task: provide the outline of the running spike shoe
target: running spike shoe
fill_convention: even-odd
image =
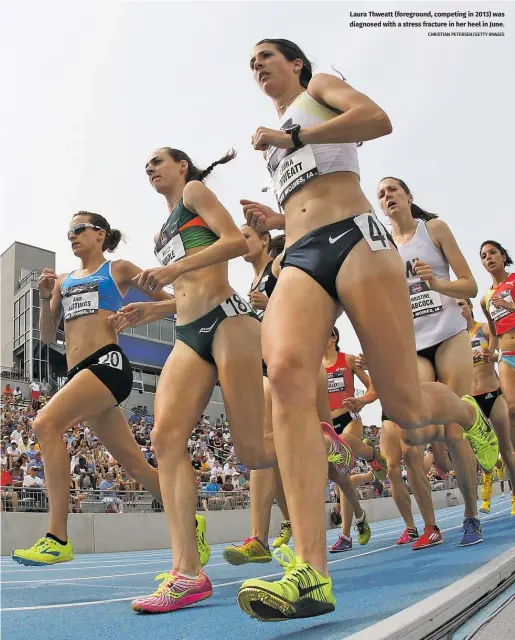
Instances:
[[[19,564],[30,566],[43,566],[66,562],[73,560],[73,552],[70,538],[65,546],[50,538],[45,537],[40,539],[29,549],[14,549],[11,554],[12,559]]]
[[[474,398],[469,395],[463,395],[462,400],[473,406],[476,411],[476,418],[474,423],[469,430],[463,432],[463,438],[468,440],[481,467],[488,472],[492,470],[498,460],[499,452],[498,440],[490,422],[481,409]]]
[[[334,611],[336,602],[332,590],[332,582],[330,578],[322,576],[317,570],[300,558],[295,556],[293,551],[284,544],[274,552],[274,557],[285,570],[284,576],[279,580],[271,582],[256,578],[245,581],[240,588],[238,594],[238,603],[241,609],[250,617],[263,621],[281,621],[291,619],[312,617],[325,614]]]
[[[463,526],[461,530],[464,534],[460,546],[465,547],[474,545],[483,542],[482,529],[481,523],[479,519],[471,517],[464,518]]]
[[[423,534],[419,538],[412,546],[412,550],[419,550],[424,549],[441,544],[443,540],[442,534],[437,526],[425,526]]]
[[[419,534],[417,529],[405,528],[402,534],[396,542],[397,545],[401,545],[411,543],[415,540],[419,540]]]
[[[165,613],[174,611],[185,607],[208,598],[213,594],[213,589],[209,579],[202,570],[197,578],[190,578],[173,571],[170,573],[161,573],[154,579],[157,581],[161,580],[161,584],[153,594],[137,598],[132,602],[132,609],[137,612],[142,613]]]
[[[515,496],[512,495],[511,500],[511,516],[515,516]]]
[[[329,547],[329,553],[338,553],[347,551],[352,549],[352,539],[347,537],[342,534],[340,534],[337,541],[333,545]]]
[[[355,528],[357,532],[358,541],[360,545],[366,545],[369,541],[371,537],[371,529],[366,517],[366,513],[363,511],[363,520],[360,522],[356,522]]]
[[[273,541],[272,548],[279,548],[283,544],[288,544],[291,538],[292,534],[292,529],[290,520],[286,520],[281,523],[279,536]]]
[[[199,553],[201,566],[204,567],[208,563],[211,554],[211,550],[210,546],[207,542],[206,537],[206,530],[207,528],[206,519],[203,515],[196,514],[196,534],[197,548]]]
[[[328,437],[330,441],[328,456],[328,462],[333,464],[337,473],[343,476],[349,476],[352,470],[354,461],[354,457],[351,449],[348,444],[343,441],[336,433],[333,427],[327,423],[321,422],[321,427],[324,435]]]
[[[245,540],[241,546],[230,546],[225,548],[223,552],[224,559],[230,564],[237,566],[249,563],[267,563],[272,561],[272,555],[268,547],[260,540],[256,536]]]
[[[491,509],[491,504],[490,500],[487,500],[483,501],[480,508],[479,507],[479,512],[485,514],[489,514]]]

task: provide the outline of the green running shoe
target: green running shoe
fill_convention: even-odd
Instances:
[[[322,576],[317,570],[300,558],[295,556],[293,551],[288,546],[284,545],[274,552],[274,557],[285,569],[285,575],[279,580],[271,582],[257,578],[246,580],[238,591],[238,603],[241,609],[252,618],[267,622],[312,617],[325,614],[334,611],[336,602],[333,594],[331,578]]]
[[[70,538],[64,546],[51,538],[44,537],[40,539],[29,549],[14,549],[11,554],[12,559],[17,563],[28,566],[43,566],[56,564],[73,560],[73,552]]]
[[[476,411],[476,419],[471,428],[463,433],[463,438],[468,440],[473,450],[479,464],[484,470],[488,472],[492,470],[497,462],[499,454],[499,447],[497,437],[491,425],[490,421],[486,417],[474,398],[469,395],[463,395],[462,400],[473,406]]]
[[[258,538],[254,537],[245,540],[241,546],[230,546],[225,548],[223,554],[224,559],[230,564],[237,566],[249,563],[267,563],[272,561],[272,555],[268,547],[266,547]]]
[[[201,566],[204,567],[208,562],[210,558],[211,552],[210,546],[207,542],[206,537],[206,532],[207,526],[205,517],[196,513],[196,534],[197,548],[199,553]]]
[[[290,520],[286,520],[281,523],[280,532],[279,536],[274,540],[272,545],[273,549],[278,548],[284,544],[287,546],[292,536],[292,529]]]
[[[360,545],[366,545],[369,541],[371,537],[371,529],[366,517],[366,514],[363,510],[363,519],[360,523],[356,522],[355,528],[357,532],[358,541]]]

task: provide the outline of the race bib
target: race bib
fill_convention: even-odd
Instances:
[[[507,309],[502,308],[494,306],[493,302],[491,300],[489,311],[491,317],[494,323],[495,323],[511,314],[513,312]],[[508,303],[513,304],[513,299],[510,290],[504,290],[506,291],[501,291],[499,295]]]
[[[185,249],[177,226],[176,225],[171,229],[165,227],[161,232],[157,244],[156,242],[155,254],[160,264],[164,266],[179,260],[185,256]]]
[[[227,317],[231,317],[239,315],[245,315],[251,313],[252,311],[251,307],[237,294],[233,294],[233,295],[220,305]]]
[[[345,391],[345,386],[343,374],[342,372],[336,372],[328,375],[328,393],[332,393],[341,392]]]
[[[307,145],[299,149],[282,149],[274,148],[268,156],[267,166],[272,179],[273,187],[279,206],[296,190],[303,186],[306,182],[319,175],[314,154],[310,145]]]
[[[384,227],[373,213],[360,214],[354,218],[354,222],[359,228],[364,238],[372,251],[385,250],[389,250],[391,249],[389,241]]]
[[[123,366],[122,354],[118,351],[111,351],[104,355],[99,358],[98,363],[102,365],[108,366],[115,369],[122,370]]]
[[[98,313],[99,305],[98,283],[92,281],[91,283],[79,284],[68,288],[62,291],[62,299],[64,318],[66,321],[87,315]]]
[[[425,281],[420,281],[409,285],[409,291],[412,309],[413,319],[441,312],[443,309],[443,303],[440,294],[430,289]]]

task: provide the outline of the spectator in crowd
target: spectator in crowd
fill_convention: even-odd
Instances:
[[[14,488],[15,487],[22,487],[25,475],[25,473],[22,467],[22,463],[20,459],[17,459],[13,464],[11,471],[10,469],[10,474],[12,478]]]
[[[11,401],[13,397],[13,391],[9,383],[7,383],[2,392],[4,397],[6,401]]]
[[[94,473],[89,469],[87,461],[85,457],[79,456],[78,462],[75,466],[74,471],[74,475],[78,477],[79,487],[81,490],[85,488],[91,488],[96,491],[97,486],[96,477]]]
[[[18,497],[16,493],[13,489],[13,478],[6,468],[6,464],[2,463],[1,467],[0,490],[1,499],[0,500],[0,510],[3,510],[4,499],[7,507],[7,501],[9,501],[12,511],[16,512],[18,504]]]
[[[20,458],[18,457],[22,454],[20,450],[17,446],[15,442],[11,442],[7,447],[6,452],[8,459],[8,467],[12,466],[15,459]]]
[[[6,443],[3,439],[0,444],[1,450],[0,456],[1,460],[1,465],[5,465],[6,469],[7,469],[8,460],[7,457],[7,451],[6,453],[7,447]]]
[[[13,398],[15,402],[20,402],[22,399],[22,391],[21,391],[19,386],[18,385],[13,393]]]
[[[28,464],[28,468],[29,472],[34,469],[37,477],[44,481],[44,464],[41,452],[39,450],[35,456],[33,460]]]
[[[28,434],[24,434],[20,443],[18,443],[18,447],[22,454],[23,453],[27,453],[28,450],[30,446]]]
[[[35,488],[42,489],[44,486],[44,482],[36,473],[36,468],[29,468],[28,473],[23,480],[23,487],[28,488]]]
[[[12,432],[10,438],[11,436],[11,442],[15,442],[18,446],[20,444],[23,438],[24,433],[23,426],[22,424],[18,424],[16,427],[15,431]]]
[[[106,506],[106,512],[123,513],[123,502],[116,494],[119,489],[119,484],[114,479],[113,472],[107,472],[104,479],[100,484],[101,500]]]
[[[29,386],[31,391],[31,400],[33,401],[33,405],[34,407],[34,402],[39,400],[40,394],[40,387],[37,381],[33,380],[30,384]]]

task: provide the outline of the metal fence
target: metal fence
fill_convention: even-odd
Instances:
[[[147,491],[130,490],[111,492],[88,489],[73,489],[70,495],[70,505],[69,509],[71,513],[158,513],[163,511],[162,505]],[[250,494],[247,490],[227,492],[222,491],[214,492],[198,491],[197,496],[197,511],[209,511],[245,509],[250,507]],[[2,498],[3,508],[9,511],[13,510],[12,492],[16,493],[17,501],[16,510],[23,512],[47,512],[49,506],[47,493],[45,489],[15,487],[17,488],[2,491]],[[392,496],[389,488],[385,487],[381,496],[376,493],[373,485],[364,485],[357,488],[359,500],[378,499]],[[430,481],[432,491],[447,491],[458,487],[454,478],[443,481]],[[327,486],[326,495],[326,502],[332,502],[336,499],[334,494]]]

